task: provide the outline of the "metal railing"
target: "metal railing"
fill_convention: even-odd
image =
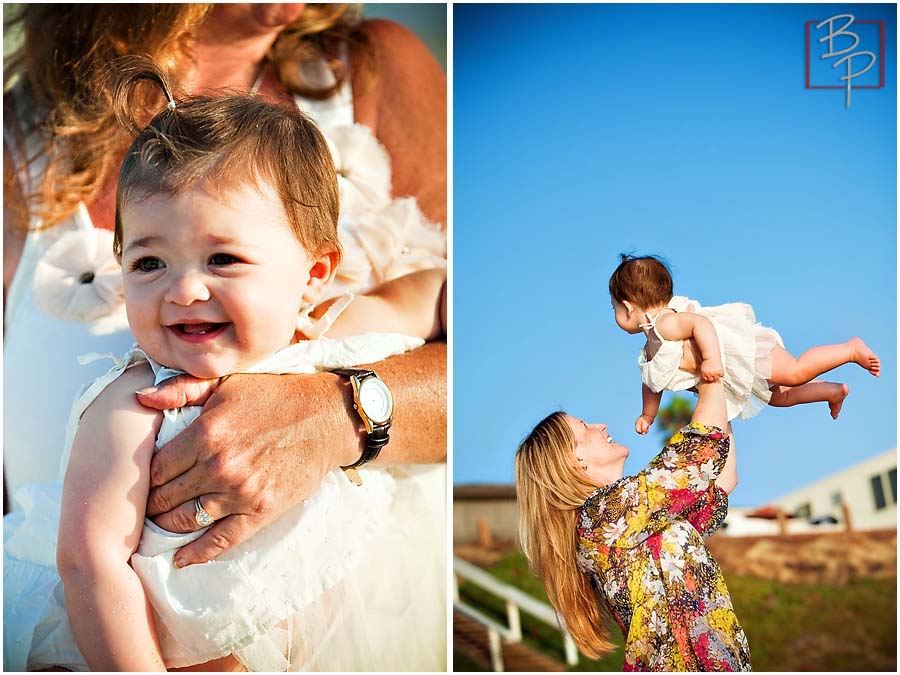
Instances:
[[[511,643],[518,643],[522,641],[520,610],[561,631],[567,665],[574,666],[578,661],[578,653],[573,640],[568,632],[558,619],[556,613],[550,605],[537,600],[518,589],[497,579],[486,571],[455,556],[453,563],[454,573],[454,608],[473,620],[485,626],[488,631],[490,652],[493,670],[498,673],[504,671],[500,637]],[[506,601],[508,626],[500,623],[460,599],[458,578],[462,578]]]

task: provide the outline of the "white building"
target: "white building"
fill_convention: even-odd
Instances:
[[[897,450],[889,450],[772,501],[772,505],[779,507],[787,513],[796,515],[800,519],[812,520],[833,518],[843,526],[841,500],[849,510],[853,530],[897,529]]]

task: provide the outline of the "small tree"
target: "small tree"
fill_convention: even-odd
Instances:
[[[686,424],[689,424],[694,411],[695,403],[693,399],[679,396],[673,396],[670,401],[669,404],[661,408],[658,414],[656,422],[658,431],[668,438]]]

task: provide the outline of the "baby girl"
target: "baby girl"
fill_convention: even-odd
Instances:
[[[796,358],[786,350],[777,332],[756,322],[753,310],[748,304],[736,303],[707,307],[687,298],[673,295],[673,278],[664,262],[653,256],[637,257],[622,254],[622,260],[610,278],[609,289],[617,325],[628,334],[644,334],[646,341],[638,359],[642,376],[642,411],[635,424],[637,433],[646,434],[658,413],[662,391],[693,390],[700,381],[713,382],[722,379],[726,395],[728,419],[753,417],[766,405],[782,407],[804,403],[827,402],[832,416],[836,420],[849,390],[846,384],[818,381],[817,377],[843,364],[855,363],[877,377],[880,372],[880,360],[859,337],[853,337],[845,343],[813,347]]]

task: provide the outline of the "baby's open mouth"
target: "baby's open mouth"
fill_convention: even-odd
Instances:
[[[182,323],[180,324],[176,324],[172,327],[180,333],[192,335],[205,335],[214,332],[224,326],[224,323],[198,323],[186,324]]]
[[[207,322],[193,322],[189,323],[175,323],[167,327],[178,337],[189,342],[201,342],[215,338],[225,330],[230,323],[225,322],[221,323]]]

